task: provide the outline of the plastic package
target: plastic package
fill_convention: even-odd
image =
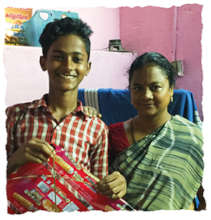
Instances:
[[[28,163],[21,167],[15,172],[11,173],[8,179],[7,184],[8,213],[12,214],[19,213],[23,213],[30,211],[42,210],[59,212],[66,211],[77,211],[100,210],[106,211],[117,210],[134,210],[131,206],[121,199],[114,200],[96,192],[94,186],[98,180],[97,178],[74,162],[64,150],[57,146],[55,148],[56,155],[50,158],[46,164]]]
[[[26,45],[26,40],[24,36],[23,30],[23,26],[22,24],[31,18],[32,14],[32,9],[30,8],[26,9],[20,8],[7,7],[9,8],[5,8],[5,32],[5,44],[10,45]]]

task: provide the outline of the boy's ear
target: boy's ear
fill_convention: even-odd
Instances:
[[[87,76],[91,69],[91,62],[88,62],[87,66],[88,64],[87,69],[87,73],[85,75]]]
[[[46,63],[46,58],[44,56],[40,56],[40,65],[43,71],[46,71],[47,70]]]

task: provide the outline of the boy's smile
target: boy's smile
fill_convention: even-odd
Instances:
[[[48,51],[47,57],[41,57],[41,65],[44,70],[48,70],[49,78],[50,90],[59,90],[64,92],[69,91],[77,90],[80,83],[84,77],[84,76],[88,74],[91,65],[88,61],[88,54],[87,54],[84,41],[77,35],[70,34],[63,36],[59,37],[51,46]]]

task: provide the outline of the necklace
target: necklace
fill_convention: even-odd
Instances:
[[[134,132],[134,123],[133,119],[131,119],[130,124],[130,131],[133,143],[137,143],[135,139]]]
[[[146,135],[142,136],[142,138],[147,136],[151,134],[152,134],[152,135],[157,133],[165,126],[166,120],[165,123],[161,124],[163,125],[158,126],[153,129],[152,129],[146,133],[144,134]],[[130,132],[133,144],[136,144],[137,142],[135,138],[134,131],[134,118],[132,118],[129,125],[130,129]],[[170,118],[170,119],[167,120],[167,121],[172,119],[172,115]]]

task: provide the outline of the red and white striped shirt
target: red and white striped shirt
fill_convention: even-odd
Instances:
[[[108,171],[108,129],[104,122],[102,122],[99,118],[86,116],[83,112],[83,107],[81,102],[78,102],[78,106],[73,112],[66,116],[63,120],[59,122],[55,119],[53,117],[46,103],[47,94],[38,100],[28,103],[18,104],[7,108],[6,112],[7,116],[6,126],[8,135],[7,140],[7,146],[6,146],[8,157],[20,146],[24,143],[28,142],[32,137],[35,137],[56,145],[63,147],[68,152],[69,152],[73,159],[82,166],[90,171],[94,175],[101,179],[103,177],[107,175]]]

